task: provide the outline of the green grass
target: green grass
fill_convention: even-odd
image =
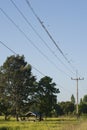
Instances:
[[[87,130],[87,122],[86,118],[85,120],[81,118],[82,119],[77,120],[76,118],[65,117],[57,118],[47,118],[43,120],[45,121],[37,122],[39,121],[34,122],[28,121],[22,121],[18,122],[14,120],[16,119],[12,118],[10,119],[12,120],[6,121],[5,122],[2,116],[0,119],[0,130]]]

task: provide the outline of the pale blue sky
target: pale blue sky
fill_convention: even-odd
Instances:
[[[24,55],[27,62],[34,66],[43,73],[53,78],[53,81],[62,86],[55,86],[59,88],[61,92],[58,96],[58,101],[63,101],[70,100],[71,95],[74,94],[76,98],[76,81],[71,81],[71,77],[75,78],[75,76],[77,76],[70,71],[74,71],[66,61],[54,45],[33,14],[29,8],[25,0],[13,0],[18,7],[34,28],[37,31],[54,53],[56,55],[60,58],[65,65],[61,64],[59,60],[53,55],[41,40],[34,32],[19,13],[11,2],[10,0],[0,0],[0,8],[2,8],[13,20],[36,46],[40,49],[43,54],[47,56],[49,60],[46,59],[37,49],[32,46],[30,42],[26,39],[24,35],[20,33],[20,31],[8,20],[4,14],[0,11],[0,41],[4,42],[8,47],[14,50],[17,54]],[[79,99],[84,96],[87,92],[87,63],[86,59],[87,53],[87,6],[87,0],[30,0],[30,2],[33,8],[53,37],[63,52],[70,62],[79,73],[81,78],[84,77],[84,81],[79,81]],[[0,60],[0,64],[1,66],[8,56],[12,55],[12,51],[11,53],[7,48],[0,44],[0,54],[1,52]],[[33,74],[36,75],[38,81],[43,76],[33,69]],[[49,62],[51,61],[52,63]],[[66,68],[68,67],[69,69]]]

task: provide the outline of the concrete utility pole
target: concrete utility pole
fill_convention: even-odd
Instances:
[[[71,80],[76,80],[77,84],[77,89],[76,96],[77,100],[76,107],[76,113],[78,116],[78,81],[80,80],[84,80],[84,78],[80,78],[76,77],[78,78],[73,79],[75,78],[71,78]]]

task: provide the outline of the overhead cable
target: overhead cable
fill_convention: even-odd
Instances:
[[[72,73],[74,74],[74,72],[69,69],[63,62],[53,51],[48,45],[46,42],[40,35],[32,25],[27,18],[18,7],[13,0],[10,0],[11,2],[20,14],[26,22],[32,29],[35,33],[42,41],[45,45],[50,51],[57,59],[60,63]]]
[[[45,31],[47,33],[49,37],[52,41],[54,45],[55,45],[58,50],[62,55],[67,62],[69,65],[70,63],[71,68],[75,71],[76,70],[75,67],[73,67],[68,59],[60,48],[57,44],[56,42],[50,33],[47,29],[46,27],[36,13],[32,7],[29,1],[30,0],[26,0],[27,5],[28,5],[32,12],[39,22]]]
[[[1,44],[9,50],[16,55],[17,55],[16,52],[11,49],[5,44],[1,41],[0,40],[0,44]]]
[[[35,48],[37,49],[39,53],[45,57],[45,59],[55,66],[56,69],[65,74],[70,78],[71,76],[59,68],[58,67],[53,61],[52,61],[40,50],[30,39],[20,27],[12,20],[2,8],[0,8],[1,12],[8,18],[8,21],[9,19],[11,23],[19,30],[22,35],[24,35],[25,38],[29,41],[28,46],[29,44],[29,43]]]

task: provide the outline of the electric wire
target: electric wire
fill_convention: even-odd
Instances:
[[[50,50],[51,48],[47,45]],[[70,62],[69,60],[69,64],[72,64]],[[56,54],[53,55],[58,56]],[[53,51],[52,53],[54,53]],[[32,27],[33,27],[33,26],[32,25]],[[38,34],[38,33],[37,32],[37,34]],[[39,36],[40,36],[40,35],[39,34]],[[40,37],[40,39],[41,39],[41,38]],[[43,39],[42,38],[42,40],[43,40]],[[62,62],[61,61],[61,63],[62,63]],[[34,67],[33,66],[33,68],[34,68]],[[35,68],[35,70],[36,70],[36,69]]]
[[[61,53],[64,58],[74,71],[76,71],[75,67],[73,66],[72,65],[68,59],[60,48],[57,44],[56,42],[46,27],[36,13],[32,7],[29,1],[30,0],[25,0],[28,6],[31,10],[34,15],[37,19],[38,20],[42,27],[48,35],[51,40],[56,47],[59,52]]]
[[[11,49],[5,44],[1,41],[0,42],[1,44],[9,50],[14,54],[17,55],[16,52]]]
[[[13,53],[16,55],[16,52],[11,49],[6,45],[2,42],[0,41],[1,44],[8,49]],[[32,66],[34,69],[44,76],[46,76],[44,74],[34,67]],[[17,27],[18,27],[18,26],[17,25]],[[19,28],[19,30],[20,30],[20,29]],[[58,84],[58,86],[59,86],[59,85]]]
[[[13,53],[17,55],[18,54],[7,46],[7,45],[0,41],[0,43],[8,49]],[[30,64],[34,70],[35,70],[41,74],[41,75],[45,76],[45,74],[40,71],[35,67]],[[56,84],[59,86],[63,89],[65,87],[60,86],[62,85]],[[16,27],[19,27],[16,25],[15,23]],[[12,22],[12,19],[11,22],[13,23],[15,22]],[[66,90],[65,88],[66,92],[68,91]],[[1,8],[0,7],[0,9],[1,9]],[[6,15],[6,17],[7,17],[7,16]],[[8,16],[8,18],[9,18],[9,17]],[[20,29],[19,28],[19,30],[20,30]],[[69,75],[69,77],[70,77],[70,76]]]
[[[32,25],[27,18],[18,7],[13,0],[10,0],[11,2],[20,14],[26,22],[32,29],[35,33],[41,40],[50,51],[57,59],[59,62],[60,60],[60,63],[72,73],[74,74],[74,72],[69,69],[63,62],[53,51],[48,45],[46,42],[40,35]]]
[[[59,68],[58,67],[55,63],[48,58],[39,48],[35,45],[25,33],[12,19],[12,18],[9,17],[5,11],[1,8],[0,7],[1,12],[8,18],[8,21],[9,19],[11,23],[19,30],[22,35],[24,35],[25,38],[29,41],[28,46],[30,42],[30,44],[37,50],[38,50],[38,51],[41,55],[45,57],[45,59],[55,66],[55,68],[66,75],[70,78],[71,76]]]
[[[15,52],[7,46],[2,42],[0,40],[0,43],[10,50],[12,52],[15,54],[17,53]],[[42,75],[45,76],[45,74],[44,74],[35,67],[31,65],[32,67]],[[69,75],[63,71],[61,70],[59,71],[61,71],[65,74],[70,78],[70,75]],[[8,19],[9,18],[11,17],[7,17],[9,15],[5,15]],[[12,20],[12,18],[11,20],[9,19],[12,23],[14,23]],[[19,27],[15,24],[13,25],[16,25],[16,27]],[[1,11],[1,7],[0,9]],[[20,32],[20,29],[19,30]],[[57,66],[56,67],[57,69]],[[60,86],[61,86],[61,85],[60,84]]]
[[[7,18],[10,18],[9,20],[17,27],[20,32],[21,30],[22,35],[23,34],[25,34],[24,36],[26,36],[26,34],[23,32],[22,34],[22,30],[14,23],[14,21],[6,14],[2,9],[3,13],[5,13],[5,15]],[[32,67],[42,75],[45,76],[42,72],[37,69],[36,67],[32,66]],[[69,77],[71,76],[69,75],[63,71],[61,70],[59,70],[68,76]],[[9,48],[2,42],[0,42],[4,44],[3,45],[9,49],[11,48]],[[55,67],[59,69],[57,66]],[[17,53],[12,52],[15,54]],[[0,9],[1,11],[1,7]],[[25,37],[27,38],[29,37]],[[13,51],[12,49],[11,51]],[[30,39],[29,38],[29,40],[30,40]],[[48,60],[48,59],[47,58],[47,60]],[[52,63],[53,65],[53,62]],[[54,63],[54,65],[55,65],[55,64]]]

